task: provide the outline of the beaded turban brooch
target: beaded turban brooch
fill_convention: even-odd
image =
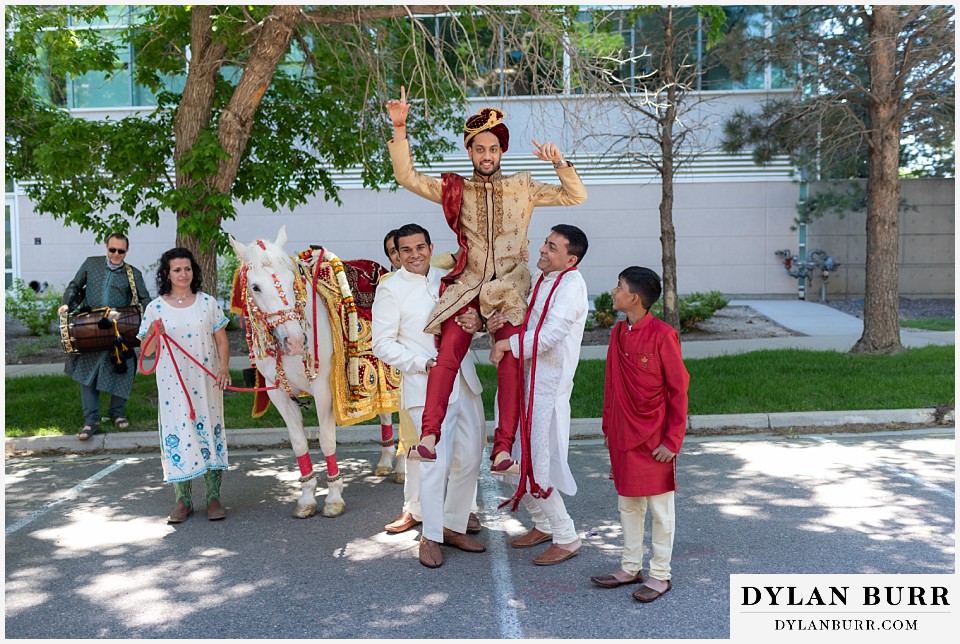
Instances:
[[[504,114],[502,111],[489,107],[485,107],[477,114],[470,117],[466,122],[464,126],[464,141],[465,147],[469,147],[471,140],[478,134],[485,131],[489,131],[497,137],[502,152],[507,152],[509,141],[509,130],[502,121]]]

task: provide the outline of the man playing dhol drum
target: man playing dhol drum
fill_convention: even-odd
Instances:
[[[86,259],[65,290],[58,315],[83,307],[97,308],[104,307],[114,308],[138,304],[142,312],[150,296],[140,271],[125,262],[130,242],[125,234],[114,232],[106,240],[107,257],[93,256]],[[100,392],[110,393],[109,416],[119,429],[128,429],[131,423],[125,416],[125,406],[131,390],[136,370],[136,357],[131,357],[117,363],[112,350],[90,353],[68,355],[64,372],[80,383],[82,409],[84,424],[79,434],[79,440],[86,440],[100,430]]]

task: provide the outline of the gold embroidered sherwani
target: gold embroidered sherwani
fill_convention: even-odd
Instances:
[[[487,181],[475,173],[464,181],[459,223],[461,233],[467,245],[466,265],[454,283],[447,287],[431,315],[424,331],[438,335],[442,323],[479,295],[480,313],[485,319],[496,311],[502,312],[512,325],[522,325],[531,284],[528,264],[519,256],[527,240],[527,231],[534,208],[538,206],[570,206],[582,203],[587,197],[586,190],[572,165],[557,169],[561,186],[542,183],[533,179],[528,171],[505,177],[498,171]],[[442,181],[417,171],[414,167],[408,139],[388,141],[388,145],[396,178],[399,184],[414,193],[436,203],[442,203]]]

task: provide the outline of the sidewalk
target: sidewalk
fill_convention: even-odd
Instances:
[[[795,348],[809,350],[848,351],[862,335],[862,320],[822,304],[796,300],[731,300],[730,306],[747,306],[803,336],[741,340],[691,341],[682,343],[684,358],[692,359],[770,349]],[[789,428],[834,427],[849,425],[935,425],[935,412],[931,409],[878,410],[691,416],[688,421],[689,434],[736,433],[755,433]],[[71,453],[86,453],[102,451],[126,451],[156,448],[156,432],[99,433],[84,443],[72,435],[6,439],[6,452],[47,451]],[[288,441],[286,428],[266,429],[233,429],[228,433],[230,447],[268,447],[284,445]],[[901,329],[901,341],[905,347],[955,344],[955,333]],[[381,440],[379,427],[371,425],[338,429],[338,442],[348,444]],[[63,373],[63,364],[6,365],[5,377]],[[571,438],[598,438],[602,436],[599,419],[572,419]],[[607,346],[584,346],[581,351],[581,359],[605,359]],[[246,356],[235,356],[229,361],[232,369],[244,369],[250,365]],[[479,361],[488,362],[488,351],[475,351]],[[940,422],[953,424],[953,412]],[[488,422],[488,437],[493,435],[492,422]]]

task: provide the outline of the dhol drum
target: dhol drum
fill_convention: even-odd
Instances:
[[[140,340],[136,337],[141,321],[141,310],[138,305],[112,308],[103,307],[80,313],[60,315],[61,343],[65,352],[69,354],[78,354],[91,353],[109,350],[115,348],[115,340],[119,332],[125,345],[131,349],[140,345]],[[115,322],[105,317],[110,310],[120,313],[120,317]]]

